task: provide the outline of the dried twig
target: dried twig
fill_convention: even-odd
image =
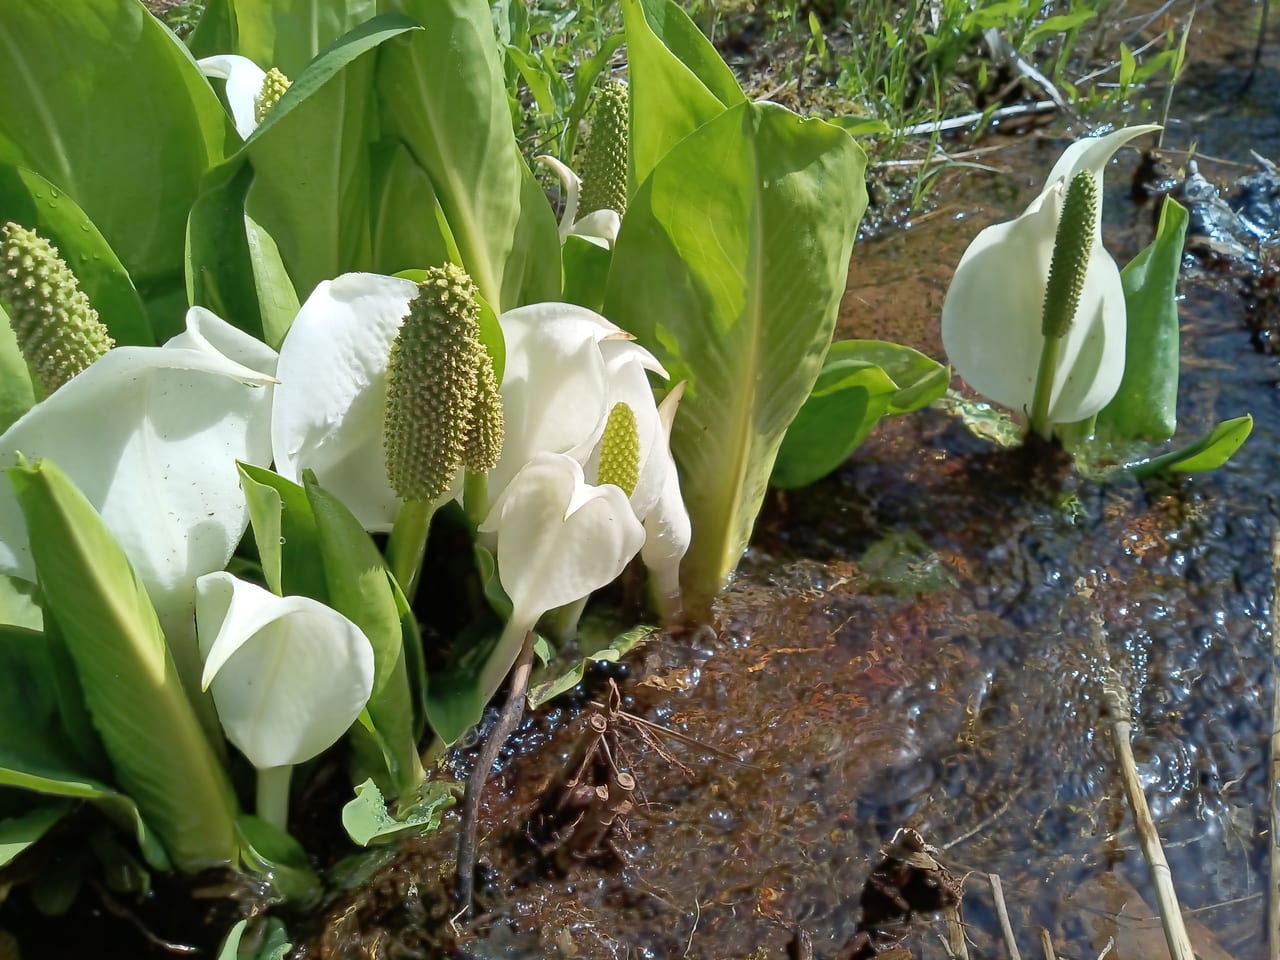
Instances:
[[[457,901],[460,909],[456,917],[465,917],[470,913],[474,891],[474,872],[476,855],[477,825],[481,795],[491,769],[503,745],[519,723],[523,713],[525,697],[532,667],[535,635],[531,630],[526,636],[511,675],[509,692],[498,719],[480,751],[464,792],[457,862]]]
[[[1129,698],[1117,670],[1111,665],[1101,611],[1095,603],[1089,615],[1091,638],[1099,654],[1108,663],[1103,688],[1103,701],[1110,720],[1113,747],[1141,849],[1151,871],[1162,925],[1172,960],[1195,960],[1173,885],[1171,872],[1138,775],[1131,744],[1132,725]],[[1077,584],[1077,594],[1085,598],[1091,597],[1092,591],[1082,579]]]
[[[1016,104],[998,109],[989,113],[983,111],[975,112],[941,120],[924,122],[905,127],[900,133],[904,136],[913,136],[959,129],[975,124],[985,119],[992,121],[1056,112],[1059,106],[1052,100],[1041,100],[1022,104]]]
[[[1273,690],[1272,733],[1270,739],[1270,784],[1269,807],[1270,831],[1268,917],[1268,937],[1271,960],[1280,960],[1280,812],[1277,808],[1276,780],[1280,769],[1280,680],[1275,666],[1280,662],[1280,554],[1280,529],[1273,532],[1271,553],[1273,568],[1273,595],[1271,617],[1271,631]]]
[[[1056,955],[1053,947],[1051,935],[1047,929],[1042,928],[1040,938],[1045,960],[1056,960]]]
[[[1022,960],[1020,955],[1013,932],[1002,888],[1001,880],[997,874],[991,873],[988,878],[992,888],[994,903],[1005,944],[1011,960]]]

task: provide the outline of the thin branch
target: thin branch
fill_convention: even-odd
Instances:
[[[1273,532],[1271,548],[1273,571],[1273,593],[1271,613],[1271,637],[1273,688],[1272,731],[1270,739],[1270,787],[1269,806],[1270,828],[1268,916],[1268,937],[1271,960],[1280,960],[1280,813],[1277,809],[1277,776],[1280,769],[1280,699],[1280,679],[1276,672],[1276,666],[1280,661],[1280,571],[1280,528]]]
[[[491,769],[502,747],[521,720],[533,661],[535,634],[531,630],[526,636],[511,674],[508,696],[496,722],[479,753],[464,792],[457,861],[457,901],[460,909],[455,918],[467,916],[471,910],[474,891],[474,873],[476,856],[477,828],[481,795]]]
[[[1103,702],[1110,720],[1113,747],[1140,846],[1151,871],[1162,925],[1172,960],[1194,960],[1194,953],[1189,940],[1172,881],[1172,875],[1138,775],[1131,744],[1132,725],[1129,699],[1118,672],[1111,664],[1103,620],[1099,606],[1094,603],[1089,614],[1091,639],[1099,654],[1107,663],[1103,688]],[[1091,589],[1082,578],[1077,581],[1077,594],[1087,600],[1093,597]]]
[[[1002,882],[997,874],[991,873],[988,878],[991,885],[997,914],[1003,937],[1010,960],[1022,960],[1020,955],[1013,932],[1002,888]]]

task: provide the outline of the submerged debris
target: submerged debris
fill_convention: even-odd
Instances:
[[[962,881],[955,878],[934,856],[939,852],[914,829],[902,828],[881,850],[881,856],[864,885],[861,897],[861,915],[855,936],[837,955],[836,960],[863,960],[890,955],[900,947],[909,930],[909,923],[913,914],[929,914],[958,907],[962,896]]]

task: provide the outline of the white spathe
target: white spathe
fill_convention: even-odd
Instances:
[[[483,672],[480,684],[483,699],[488,701],[512,666],[525,635],[546,612],[582,599],[616,579],[645,542],[645,531],[623,491],[613,484],[593,485],[586,481],[581,464],[567,454],[545,452],[534,455],[505,487],[479,531],[496,535],[498,568],[502,585],[514,607],[503,636]]]
[[[257,127],[256,110],[265,79],[266,73],[252,61],[240,55],[215,55],[198,60],[197,65],[206,77],[225,80],[227,104],[231,111],[235,126],[241,138],[247,140]]]
[[[1044,338],[1041,331],[1043,305],[1055,238],[1068,185],[1079,172],[1088,172],[1096,179],[1100,204],[1078,312],[1060,347],[1049,403],[1049,423],[1071,423],[1092,417],[1113,398],[1123,376],[1125,359],[1126,311],[1119,269],[1101,243],[1102,176],[1107,164],[1121,145],[1159,127],[1143,124],[1072,144],[1056,163],[1042,191],[1016,220],[987,227],[974,239],[958,265],[942,309],[942,338],[947,357],[960,375],[978,392],[1014,410],[1030,413]]]
[[[556,158],[549,155],[539,155],[536,159],[552,169],[560,179],[565,196],[564,208],[559,225],[559,234],[562,245],[570,235],[579,236],[600,247],[610,250],[616,241],[622,219],[617,211],[606,209],[594,210],[581,219],[576,219],[581,190],[581,178],[568,166]]]
[[[389,532],[401,505],[388,479],[383,448],[383,427],[388,361],[391,347],[418,289],[413,281],[374,274],[352,273],[320,283],[302,306],[281,346],[271,436],[277,472],[298,484],[304,469],[314,470],[319,484],[339,498],[369,531]]]
[[[113,349],[30,410],[0,437],[0,460],[7,466],[21,456],[50,459],[63,469],[99,513],[141,579],[167,633],[182,636],[194,610],[194,585],[198,576],[224,568],[246,529],[249,517],[235,461],[267,466],[271,461],[270,420],[276,353],[201,307],[188,310],[185,331],[160,347],[121,346]],[[0,571],[30,580],[35,576],[24,519],[9,484],[0,484]]]
[[[201,577],[197,584],[197,625],[203,665],[202,688],[210,690],[226,737],[259,769],[289,766],[309,760],[337,741],[356,720],[371,695],[374,676],[374,654],[367,636],[350,619],[316,600],[299,596],[281,597],[225,572],[217,572]]]

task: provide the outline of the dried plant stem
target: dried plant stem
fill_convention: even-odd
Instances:
[[[958,902],[947,907],[942,911],[947,931],[946,943],[949,952],[954,960],[969,960],[963,922],[960,915],[960,907]]]
[[[528,631],[511,674],[509,692],[498,719],[482,747],[466,786],[463,801],[457,861],[457,896],[460,918],[470,914],[473,896],[478,817],[481,795],[491,769],[502,747],[521,720],[532,667],[534,648],[534,632]]]
[[[1280,960],[1280,812],[1277,808],[1277,778],[1280,774],[1280,684],[1275,665],[1280,663],[1280,555],[1280,529],[1273,531],[1271,550],[1273,569],[1273,595],[1271,621],[1271,639],[1273,663],[1273,692],[1272,733],[1270,739],[1270,784],[1269,807],[1270,833],[1268,911],[1268,939],[1270,960]]]
[[[1045,960],[1056,960],[1056,955],[1053,947],[1051,935],[1047,929],[1042,928],[1040,938]]]
[[[1113,747],[1127,800],[1133,816],[1140,847],[1151,871],[1162,925],[1172,960],[1194,960],[1194,953],[1188,937],[1172,880],[1172,875],[1142,788],[1131,746],[1132,725],[1130,703],[1118,671],[1112,666],[1102,614],[1088,583],[1082,579],[1076,582],[1076,596],[1092,603],[1089,617],[1091,640],[1099,658],[1108,664],[1102,691],[1105,711],[1110,720]]]
[[[1020,955],[1013,932],[1002,888],[1002,882],[997,874],[991,873],[988,877],[992,890],[996,910],[1003,937],[1010,960],[1022,960]]]

